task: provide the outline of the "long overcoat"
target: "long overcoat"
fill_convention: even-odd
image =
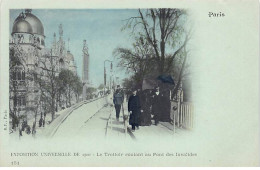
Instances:
[[[152,114],[155,116],[160,116],[162,111],[163,100],[162,99],[163,97],[161,93],[158,95],[157,96],[154,92],[152,100]]]
[[[141,106],[140,99],[138,95],[131,95],[128,102],[128,110],[129,112],[132,111],[132,114],[130,114],[129,123],[130,125],[135,124],[139,124],[140,112]]]
[[[140,115],[140,125],[143,126],[147,126],[151,125],[151,107],[152,105],[151,100],[152,98],[150,92],[147,90],[139,94],[142,105],[141,106],[141,110],[143,110],[143,111]]]

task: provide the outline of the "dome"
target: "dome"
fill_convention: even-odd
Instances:
[[[17,17],[14,23],[13,30],[15,30],[15,27],[16,23],[21,22],[19,21],[24,21],[24,20],[28,22],[31,27],[32,31],[33,34],[37,34],[45,36],[44,35],[44,28],[40,20],[34,15],[29,12],[26,13],[21,15],[20,15]],[[13,32],[14,34],[14,31]]]
[[[26,21],[22,19],[18,20],[18,21],[14,23],[12,30],[12,34],[15,33],[28,33],[32,34],[33,33],[31,25]]]
[[[44,37],[44,28],[40,20],[34,15],[30,13],[26,13],[26,15],[25,20],[31,25],[33,33],[36,34],[43,35]]]
[[[67,51],[67,59],[71,61],[74,61],[74,56],[69,52],[71,51]]]

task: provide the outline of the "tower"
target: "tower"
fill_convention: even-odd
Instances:
[[[89,84],[89,57],[87,44],[85,39],[83,42],[83,68],[82,76],[83,88],[83,96],[82,94],[83,100],[86,99],[87,95],[86,97],[86,90]]]
[[[58,50],[59,56],[64,56],[66,53],[65,45],[65,41],[63,39],[63,28],[61,23],[59,26],[59,37],[58,46]]]

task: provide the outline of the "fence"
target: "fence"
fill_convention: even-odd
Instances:
[[[192,103],[188,102],[175,101],[171,101],[171,117],[174,127],[174,133],[175,131],[176,126],[179,127],[187,129],[192,129],[194,124],[194,120],[193,122],[194,116],[194,107]]]
[[[187,102],[183,102],[180,104],[179,121],[178,119],[179,123],[179,127],[183,127],[187,129],[192,129],[193,125],[193,120],[194,114],[193,109],[194,111],[193,104],[188,102]]]

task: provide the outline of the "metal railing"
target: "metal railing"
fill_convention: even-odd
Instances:
[[[187,129],[192,129],[193,127],[194,108],[192,103],[186,102],[182,102],[180,105],[179,120],[178,119],[179,123],[179,126]]]
[[[193,104],[189,102],[184,102],[178,101],[174,100],[176,101],[171,101],[172,105],[171,106],[172,110],[171,111],[171,118],[173,126],[174,134],[175,132],[177,127],[178,128],[192,129],[194,125],[194,108]]]

